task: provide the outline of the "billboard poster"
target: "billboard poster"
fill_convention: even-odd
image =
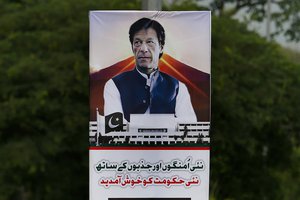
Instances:
[[[211,21],[210,11],[178,11],[174,12],[154,11],[90,11],[89,15],[90,21],[90,115],[89,130],[90,200],[146,200],[150,199],[181,200],[209,200],[210,128],[210,109]]]

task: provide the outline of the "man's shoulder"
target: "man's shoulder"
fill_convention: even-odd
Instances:
[[[134,75],[134,70],[130,70],[132,71],[126,71],[119,74],[113,77],[112,79],[115,81],[121,80],[129,78]]]

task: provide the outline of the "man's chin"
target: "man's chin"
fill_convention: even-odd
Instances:
[[[147,66],[139,66],[137,67],[139,71],[143,73],[147,73],[147,74],[152,72],[153,71],[153,67]]]
[[[138,68],[142,70],[149,70],[153,68],[152,66],[146,65],[138,65]]]

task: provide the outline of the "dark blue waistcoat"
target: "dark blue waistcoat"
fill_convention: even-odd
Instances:
[[[155,113],[175,114],[176,99],[178,92],[179,84],[178,80],[162,72],[157,71],[154,75],[154,78],[152,84],[152,90],[150,93],[150,87],[146,85],[146,80],[135,68],[134,70],[123,73],[113,78],[112,78],[114,82],[120,93],[122,106],[123,107],[124,117],[127,121],[130,121],[130,114],[141,114],[145,113],[148,107],[150,107],[150,113],[154,114]]]

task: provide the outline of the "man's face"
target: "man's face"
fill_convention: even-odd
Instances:
[[[144,73],[149,74],[155,70],[158,66],[159,59],[159,55],[162,51],[162,47],[159,43],[156,32],[154,29],[150,28],[146,29],[143,29],[137,32],[136,33],[133,38],[133,42],[132,47],[136,62],[136,64],[139,70]]]

